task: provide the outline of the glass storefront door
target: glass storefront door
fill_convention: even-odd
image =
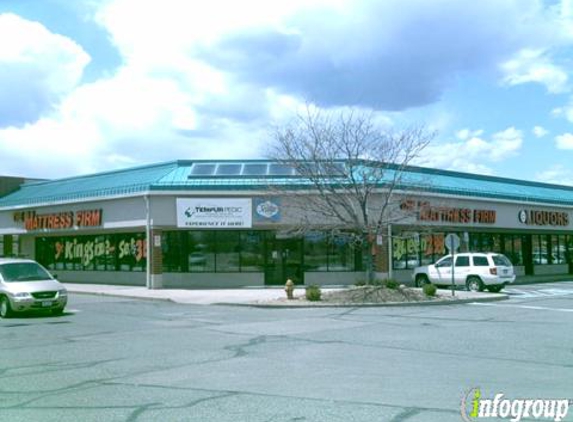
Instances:
[[[265,272],[265,285],[284,285],[289,278],[296,284],[304,284],[304,274],[302,262],[302,238],[281,237],[274,233],[269,233],[267,239]]]

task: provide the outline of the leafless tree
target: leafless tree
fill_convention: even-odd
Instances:
[[[367,254],[367,280],[373,280],[374,268],[371,252],[377,239],[387,239],[387,226],[398,218],[403,218],[404,213],[396,213],[396,204],[405,174],[405,170],[431,141],[436,134],[419,125],[398,130],[385,127],[377,122],[374,115],[356,111],[343,112],[333,115],[307,108],[305,113],[300,115],[290,124],[275,128],[273,140],[268,153],[269,157],[287,166],[294,168],[300,184],[306,185],[305,189],[282,188],[282,195],[289,197],[289,206],[301,207],[299,230],[315,229],[321,224],[335,230],[351,233],[357,244],[363,245]]]

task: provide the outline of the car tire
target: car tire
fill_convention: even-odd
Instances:
[[[466,286],[468,291],[479,292],[483,291],[484,287],[483,283],[479,277],[475,276],[469,276],[466,282]]]
[[[487,286],[487,290],[490,292],[494,293],[498,293],[502,290],[504,286],[502,285],[490,285],[492,286]]]
[[[428,277],[424,274],[418,274],[415,279],[415,286],[420,288],[424,286],[425,284],[429,284],[429,282]]]
[[[12,311],[9,299],[7,297],[3,296],[1,297],[0,298],[0,317],[4,318],[8,318],[12,316]]]

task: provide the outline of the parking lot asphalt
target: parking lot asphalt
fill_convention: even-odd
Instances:
[[[288,422],[297,421],[320,422],[459,422],[473,404],[460,401],[478,388],[486,401],[502,394],[508,399],[573,399],[571,356],[573,338],[567,334],[573,321],[573,282],[507,287],[508,301],[427,307],[264,309],[248,307],[181,304],[165,300],[144,300],[88,294],[70,293],[69,307],[63,315],[40,314],[20,315],[0,321],[0,333],[5,341],[0,343],[0,421],[21,422],[157,422]],[[563,421],[573,418],[573,408]]]

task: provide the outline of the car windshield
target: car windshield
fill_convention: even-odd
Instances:
[[[32,262],[27,262],[23,263],[9,263],[0,265],[0,274],[5,282],[37,281],[52,279],[49,273],[36,263]]]
[[[508,258],[503,255],[493,255],[492,257],[495,265],[498,266],[510,266],[512,265]]]

